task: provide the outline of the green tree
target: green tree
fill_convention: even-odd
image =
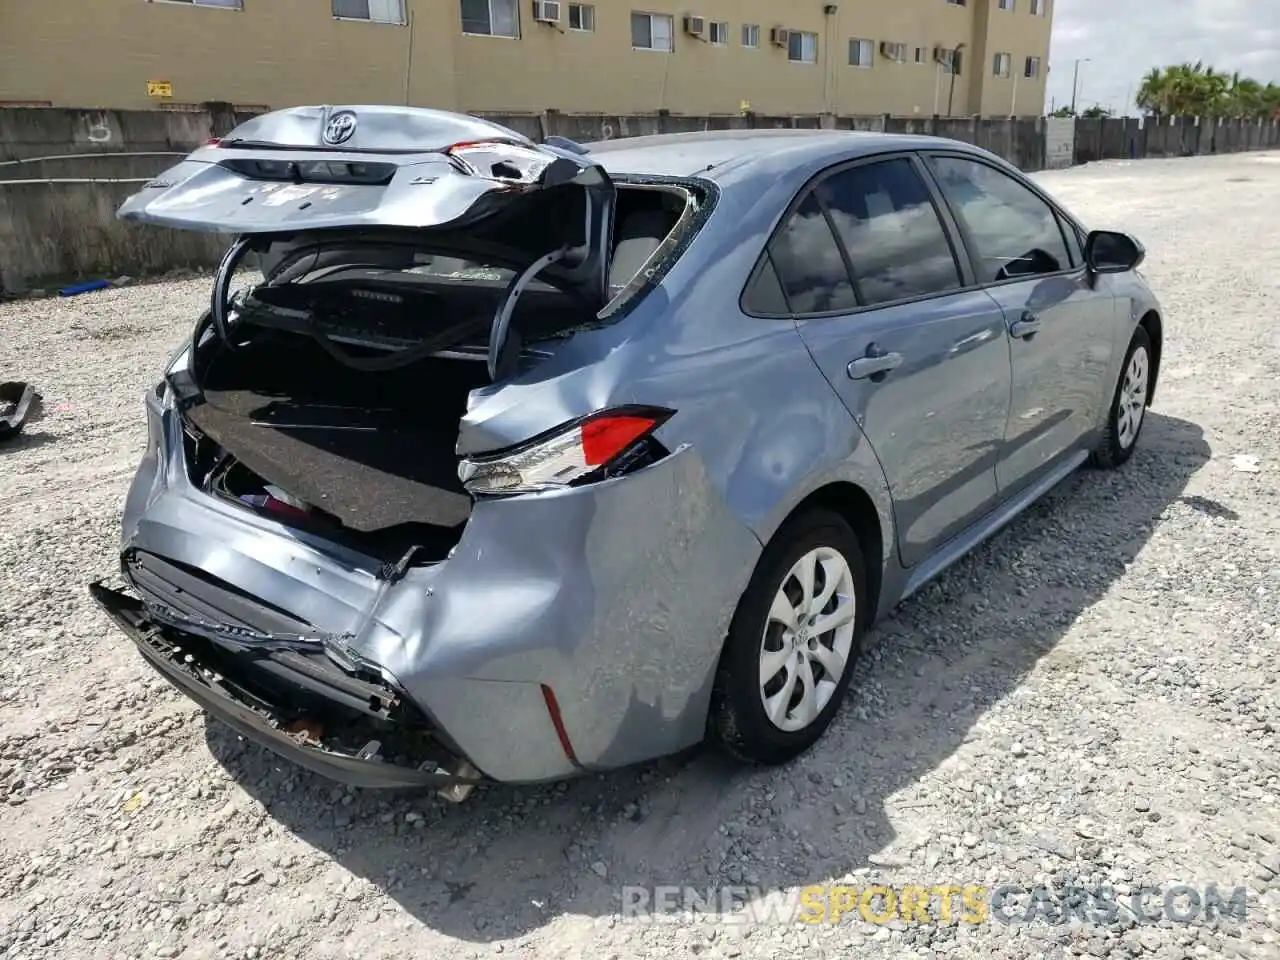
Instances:
[[[1280,89],[1274,82],[1264,85],[1255,79],[1242,76],[1239,72],[1229,75],[1198,61],[1153,68],[1142,77],[1135,100],[1138,107],[1146,113],[1159,116],[1175,115],[1251,119],[1271,119],[1280,111]]]

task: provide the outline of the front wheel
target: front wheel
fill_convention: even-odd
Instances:
[[[1107,426],[1097,446],[1092,453],[1091,460],[1095,466],[1110,469],[1120,466],[1132,456],[1143,425],[1150,396],[1152,361],[1152,347],[1149,335],[1144,327],[1137,326],[1127,352],[1108,415]]]
[[[715,681],[709,726],[712,737],[735,758],[748,763],[777,764],[789,761],[811,747],[830,725],[847,690],[865,626],[866,574],[859,542],[847,523],[829,511],[813,510],[792,519],[780,530],[762,556],[733,619]]]

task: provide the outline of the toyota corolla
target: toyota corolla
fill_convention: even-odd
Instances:
[[[1156,385],[1163,340],[1160,307],[1137,271],[1144,249],[1125,233],[1090,229],[1016,168],[972,145],[930,137],[832,131],[765,130],[653,136],[591,144],[533,140],[484,120],[421,108],[301,107],[258,116],[169,169],[123,204],[124,220],[234,236],[204,311],[146,399],[149,440],[124,508],[120,583],[94,583],[93,595],[154,667],[212,714],[293,761],[350,784],[434,787],[457,799],[482,781],[533,782],[628,765],[712,739],[745,762],[782,764],[811,747],[839,711],[864,634],[873,622],[1084,464],[1113,469],[1132,456]]]

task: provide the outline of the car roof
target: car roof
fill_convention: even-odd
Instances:
[[[612,175],[695,176],[718,180],[731,172],[749,175],[751,166],[773,167],[781,160],[793,161],[798,165],[828,157],[833,161],[880,153],[936,147],[981,153],[970,144],[935,136],[840,130],[791,129],[768,129],[705,131],[642,136],[583,143],[590,156]]]

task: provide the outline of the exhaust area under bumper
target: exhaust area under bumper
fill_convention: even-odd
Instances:
[[[485,778],[465,759],[441,757],[453,770],[431,758],[415,766],[389,761],[380,756],[381,743],[374,739],[358,750],[348,752],[331,749],[307,732],[288,732],[282,715],[260,696],[226,676],[200,655],[201,640],[154,621],[141,600],[96,581],[88,586],[92,597],[131,640],[148,663],[176,688],[240,734],[292,762],[335,781],[355,786],[377,788],[433,788],[448,800],[461,801]]]

